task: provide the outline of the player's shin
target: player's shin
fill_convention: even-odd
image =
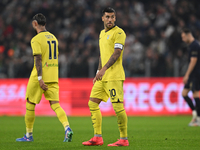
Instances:
[[[187,96],[183,97],[184,99],[187,103],[192,111],[195,110],[194,104],[193,104],[191,99]]]
[[[89,100],[88,105],[90,109],[92,122],[93,123],[94,133],[95,136],[101,136],[102,132],[101,128],[102,124],[102,116],[100,111],[99,104]]]
[[[26,135],[29,139],[30,136],[32,136],[34,122],[35,120],[35,105],[33,104],[29,104],[31,103],[26,102],[26,112],[25,117],[26,131]]]
[[[127,116],[124,108],[123,103],[112,103],[114,109],[117,116],[117,120],[120,133],[120,139],[127,139]]]
[[[65,112],[61,107],[59,103],[55,103],[51,105],[52,110],[55,112],[59,120],[62,124],[64,128],[67,126],[69,126],[69,123]]]
[[[196,103],[196,106],[197,116],[200,117],[200,100],[197,96],[197,98],[194,98]]]

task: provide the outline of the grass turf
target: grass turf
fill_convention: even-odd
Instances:
[[[90,147],[82,145],[82,142],[90,139],[93,135],[93,130],[91,121],[89,117],[69,117],[70,125],[72,127],[74,134],[72,142],[68,143],[63,142],[64,136],[64,130],[61,124],[56,117],[36,117],[34,128],[34,142],[15,142],[16,138],[21,138],[25,132],[24,117],[8,117],[4,116],[0,118],[0,150],[68,150],[83,150],[90,149],[88,150],[109,149],[113,150],[117,149],[146,150],[200,150],[200,127],[188,127],[187,125],[192,117],[188,116],[152,117],[128,117],[128,131],[130,147],[107,147],[107,144],[115,142],[119,138],[119,134],[118,130],[116,117],[103,117],[103,122],[102,126],[103,132],[104,145],[100,146],[94,146]]]

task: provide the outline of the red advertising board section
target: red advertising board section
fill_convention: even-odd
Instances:
[[[175,115],[192,114],[189,108],[183,99],[181,95],[182,89],[183,89],[182,78],[127,78],[124,84],[124,104],[126,111],[129,116],[140,115],[146,115],[150,116],[159,115]],[[90,114],[88,106],[88,102],[92,85],[92,79],[83,78],[81,79],[75,79],[68,78],[64,79],[60,79],[59,82],[60,89],[59,90],[60,104],[69,116],[89,116]],[[26,86],[28,82],[28,79],[0,79],[0,115],[24,115],[26,110],[25,106],[26,102],[25,100]],[[36,107],[35,115],[56,115],[51,109],[48,101],[43,96],[41,102]],[[115,114],[112,107],[110,100],[106,103],[102,102],[100,106],[101,111],[104,116],[111,115]],[[192,95],[190,92],[190,98]]]

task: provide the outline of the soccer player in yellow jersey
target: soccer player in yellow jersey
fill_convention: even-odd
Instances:
[[[26,97],[26,112],[25,116],[26,132],[25,136],[21,138],[16,139],[16,141],[26,141],[28,142],[33,141],[33,126],[35,119],[35,106],[40,102],[43,92],[45,97],[49,102],[52,109],[56,114],[59,120],[63,125],[65,129],[65,135],[64,142],[71,142],[73,133],[69,125],[69,123],[65,111],[61,107],[59,103],[59,97],[58,74],[58,42],[55,36],[46,30],[45,26],[46,24],[46,19],[43,14],[39,13],[33,17],[32,25],[35,30],[38,34],[32,38],[31,43],[34,59],[34,66],[30,76],[29,81],[27,86]]]
[[[94,130],[94,137],[88,141],[81,143],[84,145],[90,146],[95,145],[102,145],[103,143],[102,132],[101,128],[102,124],[102,118],[100,110],[99,105],[102,101],[106,102],[110,96],[111,102],[117,116],[118,127],[120,134],[120,138],[117,142],[107,145],[110,146],[130,146],[127,137],[127,116],[123,104],[123,82],[125,79],[125,75],[124,70],[122,64],[122,59],[126,35],[122,29],[115,25],[116,17],[115,11],[112,7],[108,7],[103,10],[102,19],[104,23],[104,30],[101,31],[99,38],[100,55],[98,71],[93,81],[94,84],[91,92],[90,99],[88,103],[89,109],[90,107],[91,117],[92,121]]]

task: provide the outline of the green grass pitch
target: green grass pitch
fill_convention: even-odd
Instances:
[[[64,136],[64,130],[61,124],[56,117],[36,117],[33,134],[34,142],[15,142],[16,138],[19,138],[23,136],[25,132],[25,128],[24,117],[8,117],[4,116],[0,118],[0,150],[87,150],[96,150],[100,149],[109,150],[109,149],[114,150],[119,149],[124,150],[128,149],[133,150],[200,150],[200,127],[188,127],[187,125],[192,117],[188,116],[179,116],[157,117],[128,117],[128,132],[130,147],[108,147],[107,144],[115,142],[119,138],[119,134],[116,117],[103,117],[102,127],[104,143],[102,146],[92,146],[90,147],[82,145],[82,142],[90,139],[93,135],[93,130],[91,121],[89,117],[69,117],[70,125],[74,133],[73,137],[72,142],[68,143],[63,142]]]

